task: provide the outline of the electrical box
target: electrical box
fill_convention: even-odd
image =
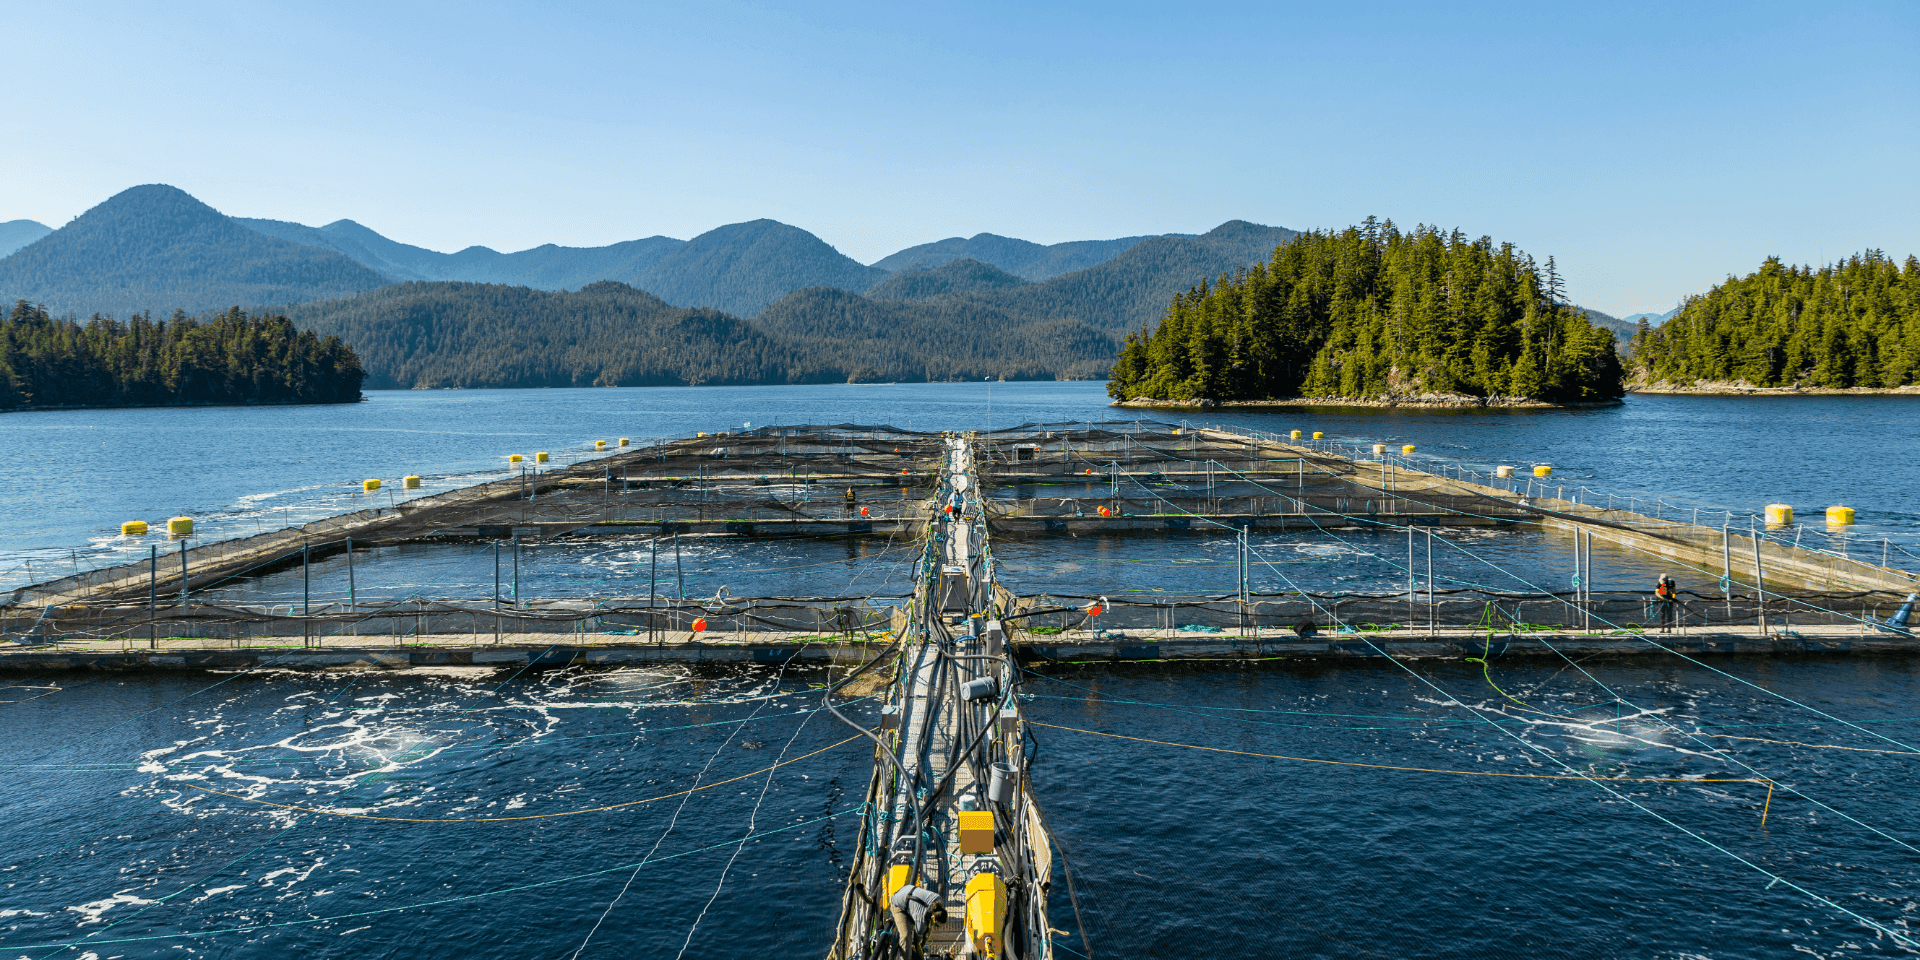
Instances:
[[[993,812],[989,810],[977,810],[975,811],[959,811],[959,842],[962,852],[966,854],[989,854],[995,850],[995,821]]]

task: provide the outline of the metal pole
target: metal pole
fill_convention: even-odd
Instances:
[[[303,542],[302,551],[303,594],[302,617],[310,616],[310,601],[311,597],[310,584],[310,545]]]
[[[182,585],[181,583],[180,601],[183,606],[188,602],[190,594],[190,583],[188,570],[187,545],[184,539],[180,544],[179,559],[180,557]]]
[[[1760,536],[1756,527],[1751,532],[1754,558],[1754,570],[1759,630],[1762,637],[1767,635],[1766,610],[1766,602],[1762,563]]]
[[[157,629],[155,625],[155,619],[157,615],[157,545],[150,545],[150,584],[149,609],[150,648],[157,648]]]
[[[1437,615],[1434,580],[1433,575],[1433,545],[1434,535],[1430,527],[1427,532],[1426,543],[1426,571],[1428,590],[1429,622],[1429,632],[1430,636],[1437,634]]]
[[[514,607],[518,609],[520,605],[520,541],[519,534],[514,534],[512,541],[512,595]]]
[[[648,625],[649,641],[653,641],[655,628],[655,616],[654,611],[656,603],[657,587],[657,536],[650,539],[650,576]]]
[[[1410,523],[1407,529],[1408,537],[1408,573],[1409,595],[1408,628],[1411,633],[1415,616],[1415,600],[1417,593],[1415,559],[1415,532],[1413,527]]]
[[[684,571],[682,563],[678,531],[673,534],[674,556],[676,566],[677,588],[677,595],[680,600],[685,600]]]

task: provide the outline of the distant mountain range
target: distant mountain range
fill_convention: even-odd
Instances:
[[[36,241],[52,232],[52,228],[33,220],[21,219],[0,223],[0,257],[4,257],[23,247]]]
[[[548,245],[510,254],[473,246],[450,255],[394,241],[348,219],[317,228],[284,221],[228,217],[174,187],[149,185],[123,191],[56,231],[25,220],[5,226],[26,244],[0,260],[0,302],[27,298],[58,314],[204,313],[233,306],[284,309],[304,326],[341,335],[363,355],[371,386],[466,386],[1083,377],[1101,376],[1117,351],[1117,338],[1159,318],[1174,294],[1269,257],[1295,231],[1232,220],[1210,232],[1043,245],[987,234],[910,248],[867,267],[803,230],[768,219],[724,226],[685,241],[658,236],[590,249]]]
[[[196,313],[237,305],[273,304],[341,296],[391,283],[385,275],[341,253],[276,238],[257,232],[172,187],[151,184],[125,191],[0,260],[0,295],[7,303],[21,298],[43,304],[53,313],[127,315],[147,309],[165,314],[177,308]]]
[[[1022,278],[1038,281],[1089,267],[1114,257],[1149,237],[1141,236],[1111,240],[1067,242],[1047,245],[985,233],[966,239],[956,237],[908,248],[876,262],[873,266],[890,271],[927,270],[961,259],[971,259],[992,265]],[[1184,234],[1165,234],[1170,237],[1193,236]]]

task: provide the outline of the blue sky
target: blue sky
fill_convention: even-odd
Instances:
[[[1155,4],[377,3],[186,3],[11,5],[0,92],[8,143],[0,158],[0,221],[24,216],[56,226],[135,183],[170,182],[229,213],[319,223],[350,217],[394,238],[434,248],[593,245],[657,234],[686,238],[721,224],[766,216],[806,228],[864,263],[915,243],[985,231],[1043,242],[1205,229],[1234,218],[1299,228],[1343,226],[1373,215],[1490,235],[1559,262],[1576,301],[1616,314],[1662,310],[1769,255],[1816,263],[1875,246],[1901,258],[1920,247],[1920,4]]]

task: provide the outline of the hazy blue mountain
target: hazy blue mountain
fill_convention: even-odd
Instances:
[[[1293,230],[1234,220],[1198,237],[1168,236],[1147,238],[1111,259],[1088,268],[1018,288],[958,294],[953,297],[979,307],[991,307],[1035,319],[1068,319],[1081,321],[1108,334],[1120,336],[1156,321],[1164,314],[1174,295],[1201,283],[1271,257],[1275,248],[1298,234]]]
[[[1636,329],[1634,318],[1624,319],[1616,318],[1602,312],[1588,308],[1576,306],[1572,308],[1580,312],[1592,323],[1597,326],[1602,326],[1615,332],[1617,338],[1623,340],[1632,336]]]
[[[1046,245],[982,232],[971,238],[956,237],[908,248],[877,261],[873,266],[895,271],[932,269],[959,259],[972,259],[998,267],[1015,275],[1037,281],[1090,267],[1114,257],[1149,237],[1141,236],[1109,240],[1075,241]],[[1167,234],[1162,236],[1192,236],[1183,234]]]
[[[1646,319],[1651,326],[1657,327],[1676,316],[1682,308],[1678,307],[1663,314],[1639,313],[1623,318],[1621,322],[1629,325],[1629,335],[1636,329],[1638,322],[1642,319]]]
[[[934,269],[904,271],[890,275],[865,293],[868,298],[879,300],[905,300],[928,299],[954,293],[1008,288],[1027,285],[1029,281],[991,265],[969,258],[951,261]]]
[[[741,316],[753,316],[773,301],[793,291],[820,285],[847,290],[867,290],[886,276],[887,271],[859,264],[808,232],[770,219],[727,225],[697,236],[662,256],[627,282],[646,290],[677,306],[710,306]]]
[[[684,245],[686,241],[660,236],[585,248],[549,244],[513,253],[502,253],[483,246],[471,246],[450,255],[395,241],[351,220],[340,220],[319,229],[323,232],[352,243],[423,278],[524,285],[540,289],[577,289],[599,280],[611,279],[630,282],[668,253]]]
[[[589,248],[546,245],[509,254],[476,245],[450,255],[394,241],[352,220],[341,220],[318,229],[277,221],[248,220],[248,225],[267,234],[301,243],[323,245],[400,279],[453,280],[526,286],[547,290],[576,289],[600,280],[614,280],[644,289],[677,306],[717,308],[740,315],[752,315],[776,298],[798,289],[821,285],[864,290],[885,277],[887,272],[859,264],[804,230],[767,219],[720,227],[687,241],[660,236]]]
[[[36,242],[0,260],[0,303],[21,299],[42,303],[53,313],[128,315],[141,310],[167,314],[176,309],[198,312],[234,306],[286,303],[340,296],[389,284],[390,278],[338,252],[271,237],[244,226],[174,187],[146,184],[121,192]]]
[[[53,232],[52,228],[33,220],[19,219],[0,223],[0,258],[5,257]]]

